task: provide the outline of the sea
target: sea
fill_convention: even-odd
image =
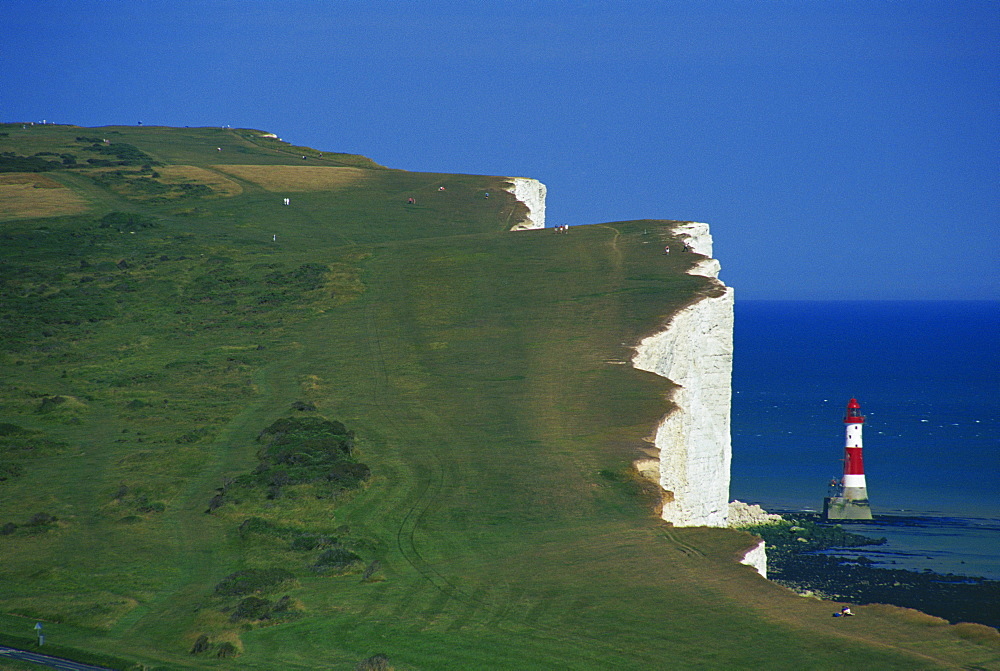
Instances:
[[[875,521],[844,523],[850,531],[887,540],[885,544],[851,549],[844,556],[864,556],[880,567],[1000,579],[1000,301],[736,301],[732,431],[733,450],[731,497],[760,505],[770,512],[821,511],[830,480],[842,476],[846,405],[856,397],[866,418],[863,431],[864,461],[869,498]]]

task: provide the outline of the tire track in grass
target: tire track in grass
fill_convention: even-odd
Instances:
[[[687,543],[681,540],[673,528],[665,526],[661,531],[663,536],[672,544],[683,553],[690,557],[695,557],[704,558],[706,554],[694,546]]]
[[[612,644],[565,626],[593,605],[591,597],[550,592],[535,598],[517,597],[523,608],[500,602],[511,597],[510,590],[481,580],[464,587],[431,564],[422,553],[417,542],[417,533],[429,514],[444,498],[448,472],[436,446],[447,445],[449,433],[434,414],[410,398],[401,398],[394,389],[389,373],[389,362],[394,359],[384,327],[392,318],[378,309],[386,303],[378,298],[378,289],[372,286],[363,309],[371,385],[370,400],[378,416],[394,437],[405,436],[412,450],[429,457],[424,463],[410,468],[416,480],[412,487],[412,502],[405,504],[403,516],[395,529],[395,546],[406,563],[445,597],[434,602],[434,609],[444,612],[451,600],[464,605],[448,615],[451,621],[443,629],[452,633],[469,628],[484,628],[493,631],[511,628],[521,636],[549,639],[553,637],[577,644],[559,651],[559,665],[568,668],[592,663],[595,657],[620,655],[620,650]],[[405,603],[392,614],[398,617],[409,612],[411,604],[430,603],[419,586],[411,585],[406,590]],[[395,283],[403,284],[397,267],[382,276],[381,293],[393,290]],[[430,618],[422,616],[424,628],[430,624]],[[411,425],[419,425],[419,433]]]
[[[525,637],[524,642],[531,648],[530,640],[547,640],[553,637],[576,644],[560,648],[553,661],[559,668],[576,668],[591,665],[596,657],[615,656],[621,652],[613,644],[568,629],[563,625],[577,616],[580,599],[572,595],[556,595],[549,593],[539,599],[530,599],[524,608],[516,609],[514,603],[503,603],[511,598],[509,586],[501,587],[480,579],[465,587],[443,573],[425,558],[418,545],[417,534],[429,513],[445,499],[448,471],[436,446],[447,445],[450,434],[434,413],[409,398],[401,398],[393,389],[388,366],[392,356],[378,308],[381,303],[372,290],[364,307],[365,337],[368,345],[372,403],[376,413],[395,437],[406,435],[410,446],[416,451],[429,457],[428,461],[411,469],[417,481],[413,487],[412,502],[405,505],[405,511],[395,530],[395,546],[405,561],[442,596],[431,600],[417,584],[405,588],[405,602],[392,610],[393,617],[402,617],[411,612],[413,604],[426,604],[426,608],[418,612],[420,622],[413,625],[421,630],[435,626],[453,634],[464,629],[483,629],[493,632],[507,630],[513,635]],[[453,600],[457,604],[464,604],[446,615],[448,622],[441,615]],[[528,622],[528,612],[533,612],[536,621]],[[420,432],[413,431],[411,425],[419,425]],[[518,603],[524,603],[524,596],[518,596]],[[383,290],[392,290],[387,284]]]
[[[456,631],[468,626],[487,626],[491,628],[504,624],[510,624],[537,633],[568,635],[560,625],[566,617],[561,617],[549,624],[527,622],[524,614],[515,617],[513,604],[498,603],[510,590],[480,582],[465,588],[440,571],[425,558],[418,545],[416,534],[429,513],[445,499],[447,469],[435,446],[448,444],[448,432],[433,414],[410,400],[400,400],[393,391],[387,363],[391,357],[383,328],[379,320],[377,299],[371,298],[364,308],[365,331],[370,357],[371,401],[378,415],[396,436],[407,435],[411,446],[420,449],[430,457],[429,463],[414,468],[418,482],[415,493],[395,531],[395,545],[403,559],[421,576],[447,598],[436,601],[436,610],[443,612],[452,599],[466,607],[451,615],[452,623],[446,627],[446,631]],[[419,423],[420,437],[406,426],[406,421]],[[407,602],[420,602],[413,596],[420,589],[412,588],[408,592]],[[551,612],[552,600],[546,597],[545,611]],[[397,616],[406,611],[405,607],[395,612]],[[568,616],[575,610],[568,606]],[[593,640],[584,637],[592,646]]]
[[[428,472],[422,475],[418,473],[419,488],[395,532],[396,546],[405,561],[439,590],[454,598],[471,598],[424,559],[416,545],[415,534],[421,520],[439,496],[444,487],[444,469],[439,456],[431,449],[427,451],[433,459]],[[369,300],[364,311],[371,369],[372,389],[372,403],[377,413],[395,432],[397,436],[403,434],[404,426],[396,419],[401,407],[400,402],[392,400],[382,330],[374,313],[376,304]]]

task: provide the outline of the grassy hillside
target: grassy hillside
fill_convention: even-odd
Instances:
[[[672,234],[669,221],[618,222],[553,231],[507,232],[521,212],[498,177],[415,173],[386,169],[362,157],[292,147],[255,130],[89,127],[0,125],[1,328],[0,466],[0,633],[31,638],[35,621],[45,620],[48,642],[141,662],[155,668],[352,669],[363,660],[383,653],[395,669],[914,668],[997,668],[1000,652],[990,632],[888,607],[861,607],[853,620],[832,619],[833,604],[799,598],[735,561],[755,541],[747,534],[717,529],[672,529],[656,518],[654,494],[629,469],[669,404],[670,382],[626,366],[633,345],[677,309],[712,290],[708,280],[684,274],[696,256],[659,253]]]

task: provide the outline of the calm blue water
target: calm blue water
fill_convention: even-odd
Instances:
[[[856,525],[857,532],[889,537],[889,545],[863,552],[872,560],[897,567],[1000,578],[1000,302],[845,302],[738,301],[736,307],[733,415],[732,498],[761,504],[768,510],[821,510],[829,480],[842,473],[845,406],[851,397],[858,398],[865,416],[864,453],[868,493],[879,524]]]

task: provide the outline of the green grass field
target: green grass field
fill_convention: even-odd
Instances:
[[[51,643],[166,669],[350,669],[375,654],[385,654],[394,669],[833,669],[1000,668],[1000,637],[980,626],[952,626],[919,613],[888,607],[861,607],[850,621],[831,618],[834,604],[798,597],[737,562],[755,540],[746,533],[717,529],[673,529],[656,518],[656,494],[630,469],[670,402],[671,383],[625,365],[637,340],[657,329],[672,312],[713,289],[706,279],[684,274],[694,255],[661,255],[672,221],[642,221],[509,233],[518,209],[499,177],[414,173],[383,168],[362,157],[292,147],[250,131],[119,127],[94,129],[0,124],[0,150],[21,157],[97,153],[83,137],[130,145],[143,153],[129,166],[61,167],[43,172],[89,207],[82,213],[44,219],[11,210],[0,216],[3,344],[0,391],[0,633],[29,638],[40,619]],[[372,470],[359,489],[324,481],[242,490],[233,484],[257,469],[260,432],[282,417],[338,420],[355,434],[354,457]],[[217,587],[236,572],[261,569],[281,576],[232,593]],[[354,564],[332,564],[331,548],[358,556]]]

